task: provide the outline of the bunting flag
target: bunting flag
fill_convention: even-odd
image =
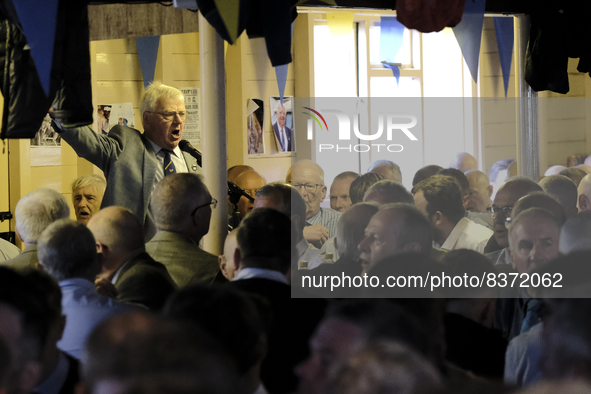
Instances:
[[[467,64],[474,81],[477,82],[480,49],[485,7],[486,0],[466,0],[464,11],[461,22],[452,28],[461,50],[464,58]]]
[[[388,68],[391,69],[398,85],[399,85],[400,72],[399,65],[394,63],[394,60],[399,51],[402,46],[403,40],[403,36],[405,27],[398,21],[396,17],[381,17],[380,30],[380,41],[379,58],[383,65]]]
[[[224,0],[214,0],[215,5],[224,24],[231,40],[231,44],[235,43],[239,35],[239,27],[240,5],[241,2],[236,0],[232,1]]]
[[[14,5],[21,24],[35,64],[39,78],[46,96],[49,97],[50,83],[50,78],[52,65],[57,17],[58,5],[58,0],[13,0]]]
[[[286,83],[288,71],[288,63],[283,65],[275,66],[276,78],[278,86],[279,94],[280,98],[280,102],[283,106],[283,101]],[[293,42],[294,22],[291,22],[291,37]]]
[[[493,17],[498,50],[499,54],[504,85],[505,97],[507,97],[510,75],[513,51],[514,39],[514,22],[513,17]]]
[[[288,64],[284,64],[286,65],[280,65],[275,67],[276,77],[279,91],[280,101],[280,102],[283,106],[283,101],[285,89],[288,70]]]
[[[157,57],[159,46],[160,36],[152,36],[148,37],[136,37],[136,43],[143,79],[145,90],[153,81],[155,72]]]

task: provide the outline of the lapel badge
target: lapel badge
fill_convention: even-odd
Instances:
[[[197,171],[197,166],[195,163],[193,166],[192,164],[192,169],[193,171]]]

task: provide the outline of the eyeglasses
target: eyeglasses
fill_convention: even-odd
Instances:
[[[487,212],[491,215],[493,219],[501,212],[505,218],[506,221],[509,222],[511,221],[511,217],[510,217],[512,209],[513,209],[513,205],[507,205],[509,206],[499,207],[489,207],[487,208]]]
[[[249,196],[254,197],[255,197],[256,193],[259,189],[244,189],[244,190]]]
[[[186,111],[176,112],[161,112],[151,111],[147,111],[145,112],[159,114],[164,120],[169,121],[173,121],[174,118],[178,115],[181,120],[181,121],[185,121],[187,117],[188,113]]]
[[[290,184],[299,191],[300,188],[304,187],[304,188],[308,193],[312,193],[315,192],[318,186],[324,186],[321,184]]]
[[[190,216],[193,216],[196,212],[198,209],[211,205],[211,208],[214,209],[217,207],[218,202],[216,199],[212,198],[212,201],[208,203],[201,205],[195,208],[193,212],[192,212]]]

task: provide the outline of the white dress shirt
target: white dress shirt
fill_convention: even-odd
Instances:
[[[485,247],[493,233],[491,230],[464,217],[456,225],[441,247],[441,249],[449,250],[466,249],[474,250],[480,253],[483,253]]]

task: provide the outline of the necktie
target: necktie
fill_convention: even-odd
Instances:
[[[539,300],[535,299],[530,299],[526,305],[526,314],[522,323],[520,334],[522,334],[528,331],[535,325],[539,322],[540,315],[539,314],[542,306]]]
[[[172,160],[171,155],[172,152],[168,150],[163,149],[164,155],[164,176],[170,175],[176,173],[176,168]]]

